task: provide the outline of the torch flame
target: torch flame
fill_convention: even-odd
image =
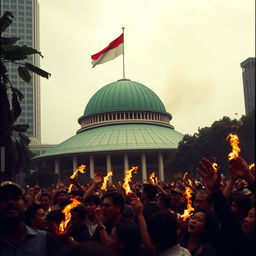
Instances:
[[[157,183],[158,182],[158,178],[155,172],[153,171],[150,176],[149,178],[153,185]]]
[[[74,179],[78,172],[83,173],[85,173],[84,168],[85,170],[86,165],[82,165],[78,167],[73,173],[70,177],[72,179]],[[70,193],[72,189],[73,185],[74,184],[70,184],[68,189],[68,193]]]
[[[125,176],[123,186],[124,190],[125,189],[127,196],[130,192],[131,194],[131,190],[130,187],[129,182],[131,182],[132,176],[134,171],[135,171],[139,168],[137,167],[133,167],[130,169],[125,171]]]
[[[235,134],[230,133],[227,137],[227,141],[228,139],[230,143],[232,148],[232,153],[231,151],[228,155],[228,159],[230,160],[234,159],[238,157],[240,151],[241,151],[238,145],[240,141],[239,140],[238,136]]]
[[[250,165],[249,163],[249,169],[252,170],[255,165],[255,163],[251,163]]]
[[[101,190],[106,190],[107,184],[108,181],[110,176],[113,176],[113,172],[111,171],[109,172],[108,172],[106,176],[104,178],[103,183],[101,187]]]
[[[218,164],[214,162],[213,164],[212,162],[212,166],[215,172],[217,172],[218,168]]]
[[[71,218],[71,210],[77,206],[81,204],[81,202],[77,200],[77,197],[75,197],[70,199],[72,202],[65,207],[62,211],[65,215],[65,220],[63,220],[60,224],[59,228],[59,232],[62,233],[64,232]]]
[[[194,210],[194,208],[192,206],[192,201],[189,199],[192,197],[191,193],[194,192],[190,189],[192,188],[187,187],[184,193],[185,197],[186,195],[187,203],[187,209],[185,209],[183,214],[180,216],[184,222],[185,220],[191,216]]]
[[[185,180],[187,175],[188,175],[188,172],[185,172],[182,179]]]

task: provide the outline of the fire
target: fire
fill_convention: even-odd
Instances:
[[[82,165],[78,167],[73,173],[70,177],[72,179],[74,179],[78,172],[83,173],[85,173],[84,169],[86,168],[86,165]],[[70,193],[72,189],[73,185],[74,184],[70,184],[68,189],[68,193]]]
[[[125,188],[126,194],[132,193],[131,192],[131,191],[130,187],[129,182],[131,182],[132,176],[134,171],[135,171],[139,168],[137,167],[133,167],[130,169],[125,171],[125,176],[123,186],[124,190]]]
[[[218,168],[218,164],[214,162],[213,164],[212,162],[212,166],[215,172],[217,172]]]
[[[251,170],[255,167],[255,163],[251,163],[250,165],[249,163],[249,169]]]
[[[107,184],[108,181],[110,176],[113,176],[113,172],[111,171],[109,172],[108,172],[106,176],[104,178],[103,183],[101,187],[101,190],[106,190]]]
[[[158,182],[158,178],[155,172],[153,171],[150,176],[149,178],[153,185],[157,183]]]
[[[182,179],[185,180],[188,174],[188,172],[185,172]]]
[[[239,140],[238,136],[235,134],[230,133],[227,137],[227,141],[228,139],[230,143],[232,148],[232,153],[231,151],[228,155],[228,159],[231,160],[236,158],[237,157],[238,157],[240,151],[241,151],[238,145],[240,141]]]
[[[185,220],[191,216],[194,210],[194,208],[192,206],[192,201],[189,199],[192,197],[191,193],[194,192],[190,189],[192,188],[187,187],[184,193],[185,197],[186,195],[187,203],[187,209],[185,209],[183,214],[180,216],[184,222]]]
[[[71,210],[77,206],[81,204],[81,202],[77,200],[77,197],[75,197],[70,199],[72,202],[65,207],[62,211],[65,215],[65,220],[61,222],[59,228],[59,232],[62,233],[64,232],[71,218]]]

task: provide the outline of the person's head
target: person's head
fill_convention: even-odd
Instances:
[[[148,226],[148,231],[151,239],[158,253],[172,247],[177,244],[177,223],[176,218],[172,215],[168,213],[164,212],[159,212],[155,214],[151,216],[150,216],[147,222]]]
[[[139,227],[136,223],[129,221],[122,221],[113,227],[111,235],[112,240],[111,245],[111,246],[115,251],[119,252],[123,255],[135,255],[136,252],[140,245],[141,240]]]
[[[64,190],[62,189],[58,191],[56,195],[56,198],[57,204],[61,205],[66,202],[69,198],[68,193]]]
[[[211,210],[212,208],[212,201],[211,196],[208,191],[204,190],[200,190],[196,193],[193,204],[196,211],[198,209]]]
[[[236,217],[241,221],[243,221],[246,216],[248,215],[248,211],[249,211],[252,205],[251,204],[251,200],[245,195],[241,193],[234,193],[232,197],[231,210]]]
[[[181,200],[183,196],[182,191],[181,193],[180,189],[176,188],[172,189],[171,190],[171,197],[172,203],[176,205],[180,204]]]
[[[128,220],[133,221],[135,220],[135,214],[134,210],[132,206],[128,204],[125,204],[124,207],[122,214],[123,217]]]
[[[74,196],[77,200],[81,201],[82,197],[83,197],[83,193],[81,191],[77,190],[72,190],[74,191],[71,191],[70,195],[69,193],[70,197],[70,198],[74,198]]]
[[[101,202],[101,198],[100,200],[99,196],[95,195],[90,195],[92,196],[88,196],[84,201],[85,206],[88,213],[88,215],[93,215],[95,210],[100,204]]]
[[[157,203],[164,209],[169,209],[171,206],[172,200],[171,202],[171,197],[168,195],[164,194],[160,194],[158,197]]]
[[[255,213],[256,215],[255,208],[255,204],[249,211],[247,216],[244,220],[243,223],[243,228],[244,232],[249,233],[247,234],[251,235],[255,236],[256,231],[255,224]]]
[[[71,210],[71,217],[70,224],[72,224],[72,226],[77,227],[84,225],[87,215],[87,213],[86,208],[82,205],[80,205],[76,207]]]
[[[209,211],[202,209],[197,209],[189,219],[188,224],[188,235],[191,236],[200,237],[202,243],[203,242],[214,242],[218,236],[219,230],[219,225],[216,216],[210,211]]]
[[[106,220],[112,220],[119,216],[120,217],[124,208],[124,199],[122,195],[120,193],[116,192],[110,192],[103,195],[102,200],[103,213]]]
[[[47,222],[47,226],[46,229],[51,232],[54,233],[55,233],[55,228],[58,227],[59,227],[60,223],[65,220],[65,214],[60,211],[62,210],[53,210],[55,211],[51,211],[47,214],[46,218]]]
[[[143,184],[143,189],[141,195],[141,200],[145,203],[150,201],[154,201],[157,193],[157,191],[156,187],[151,184],[145,183],[147,184]]]
[[[25,224],[29,225],[28,226],[36,228],[41,230],[45,230],[46,228],[46,217],[45,212],[40,204],[38,204],[34,203],[28,207],[25,213]]]
[[[51,197],[49,193],[42,193],[39,198],[39,201],[42,207],[45,211],[49,209],[50,205],[50,203]]]
[[[13,224],[13,225],[22,221],[26,208],[26,200],[22,192],[22,190],[17,184],[7,181],[9,182],[3,182],[0,186],[0,220],[2,224],[7,224],[5,225]]]

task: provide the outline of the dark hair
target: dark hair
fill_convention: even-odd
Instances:
[[[165,207],[170,208],[171,206],[171,202],[172,204],[171,199],[172,198],[168,195],[164,194],[160,194],[159,196],[159,200],[161,200],[165,206]]]
[[[44,196],[45,197],[46,196],[50,199],[51,199],[51,195],[47,192],[45,192],[41,194],[40,197],[40,198]]]
[[[78,217],[81,219],[85,219],[87,215],[87,213],[86,208],[82,205],[78,205],[80,206],[77,206],[70,211],[73,212],[77,213]]]
[[[143,192],[147,195],[148,199],[152,201],[154,200],[157,193],[157,191],[156,187],[151,184],[143,184]]]
[[[111,198],[112,202],[114,206],[120,206],[121,208],[121,212],[122,212],[124,208],[124,204],[125,202],[123,197],[120,193],[116,192],[109,192],[105,194],[102,197],[102,202],[103,202],[105,198]]]
[[[194,211],[193,215],[197,213],[197,212],[201,212],[205,214],[205,222],[204,231],[201,237],[201,242],[204,243],[210,243],[215,247],[216,247],[218,243],[218,239],[220,236],[220,228],[218,220],[214,213],[210,211],[203,209],[198,209]],[[184,236],[187,236],[188,238],[189,234],[188,234]]]
[[[82,197],[83,195],[83,194],[81,191],[77,190],[73,190],[70,194],[70,195],[75,196],[77,196]]]
[[[207,190],[203,189],[202,189],[198,191],[197,191],[194,197],[195,200],[196,195],[205,194],[207,195],[207,201],[209,205],[212,205],[212,200],[211,195]]]
[[[174,246],[177,242],[177,223],[176,218],[172,215],[168,213],[164,212],[159,212],[149,217],[147,222],[148,224],[148,231],[153,243],[157,246],[156,247],[160,249],[161,251]]]
[[[95,195],[90,195],[92,196],[88,196],[84,201],[85,205],[87,203],[94,203],[98,206],[101,202],[101,198],[100,200],[99,196]]]
[[[252,205],[252,201],[245,195],[241,193],[237,192],[232,195],[232,202],[235,202],[237,206],[240,209],[238,210],[242,210],[245,214],[248,214],[248,211],[251,209]]]
[[[25,224],[30,226],[32,225],[31,223],[31,219],[35,217],[37,213],[38,210],[43,208],[42,207],[40,204],[34,203],[35,204],[31,204],[27,209],[25,212],[24,218],[25,222]]]
[[[126,244],[124,248],[122,248],[122,256],[128,256],[133,255],[133,256],[137,255],[140,256],[141,254],[141,249],[140,245],[141,241],[140,231],[138,226],[136,223],[126,220],[128,221],[122,221],[115,226],[118,239]]]
[[[51,211],[47,214],[46,219],[47,217],[47,221],[53,221],[58,223],[64,220],[65,220],[65,214],[60,211],[62,210],[53,210],[55,211]]]

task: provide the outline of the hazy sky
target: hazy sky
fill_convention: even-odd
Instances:
[[[122,33],[121,27],[125,25],[125,56],[126,78],[142,83],[152,89],[162,100],[166,108],[173,116],[171,123],[178,132],[192,134],[198,131],[198,127],[208,126],[225,115],[232,118],[239,117],[245,113],[243,93],[241,62],[248,58],[255,56],[255,0],[94,0],[39,0],[40,8],[40,49],[44,56],[41,60],[41,67],[52,74],[51,79],[41,79],[41,112],[42,142],[52,144],[61,142],[74,135],[79,128],[77,120],[83,113],[86,105],[95,92],[105,85],[122,78],[122,56],[92,69],[90,54],[91,55],[101,50]]]

